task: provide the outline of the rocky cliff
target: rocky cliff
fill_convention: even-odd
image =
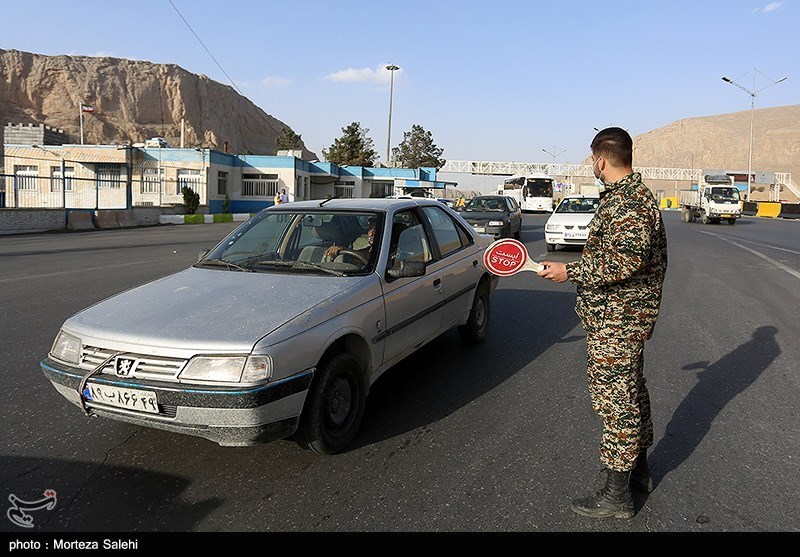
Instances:
[[[64,130],[77,144],[80,140],[79,105],[85,103],[95,108],[93,113],[84,115],[84,141],[88,144],[117,144],[142,142],[149,137],[165,137],[171,146],[180,146],[181,120],[184,120],[184,147],[203,147],[223,150],[226,141],[229,152],[243,154],[275,154],[277,137],[282,128],[289,126],[265,112],[231,87],[189,72],[176,65],[106,57],[68,56],[47,56],[13,50],[0,50],[0,129],[7,123],[41,123]],[[305,158],[314,159],[318,157],[303,147]]]

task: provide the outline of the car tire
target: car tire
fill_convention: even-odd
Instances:
[[[458,332],[464,342],[468,344],[477,344],[481,342],[486,338],[488,331],[490,319],[490,297],[488,285],[486,281],[481,281],[476,291],[469,317],[465,325],[458,326]]]
[[[727,220],[729,225],[734,225],[736,223],[736,219],[734,218],[730,218],[728,219]]]
[[[554,252],[556,248],[556,244],[546,243],[546,248],[547,252]]]
[[[356,436],[363,416],[366,399],[366,389],[361,368],[355,359],[348,353],[340,353],[332,358],[316,372],[311,384],[296,436],[297,442],[306,449],[323,454],[336,454],[345,448]]]
[[[513,237],[518,240],[522,239],[521,238],[521,227],[514,233]]]

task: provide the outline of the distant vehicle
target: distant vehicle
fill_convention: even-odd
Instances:
[[[482,256],[492,239],[474,232],[454,211],[433,200],[331,199],[295,202],[262,210],[237,228],[189,268],[110,297],[75,314],[64,322],[40,368],[58,392],[87,414],[205,438],[226,446],[245,446],[292,436],[308,450],[328,454],[342,451],[358,433],[370,387],[386,370],[453,327],[465,343],[481,343],[489,333],[490,297],[499,280],[485,269]],[[410,374],[404,380],[417,381],[419,374]]]
[[[735,185],[733,177],[725,174],[719,175],[710,175],[704,174],[701,179],[697,190],[681,190],[679,198],[683,222],[692,222],[699,218],[703,224],[715,224],[724,219],[733,226],[741,215],[741,202],[739,190]]]
[[[563,197],[545,225],[545,236],[546,248],[548,252],[554,251],[558,245],[585,245],[588,236],[590,223],[594,216],[599,205],[599,195],[584,195],[578,194]]]
[[[469,201],[460,212],[461,217],[479,233],[492,235],[496,239],[513,237],[520,240],[522,223],[522,214],[519,206],[513,197],[500,195],[476,196]]]
[[[552,212],[554,207],[554,200],[553,196],[555,183],[554,179],[545,173],[535,173],[524,175],[516,175],[505,179],[502,188],[497,191],[498,195],[506,195],[515,199],[523,212],[530,211]]]
[[[387,196],[387,198],[394,199],[435,199],[444,204],[451,207],[453,206],[453,200],[446,198],[439,198],[430,191],[426,189],[414,188],[416,189],[407,189],[404,193]]]
[[[169,148],[170,146],[166,139],[162,137],[156,137],[150,138],[145,140],[144,146],[147,148]]]

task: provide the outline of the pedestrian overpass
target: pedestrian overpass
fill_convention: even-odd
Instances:
[[[592,166],[585,164],[522,162],[471,161],[461,160],[448,160],[438,172],[446,172],[505,176],[544,173],[554,177],[564,177],[568,179],[575,177],[589,177],[594,180]],[[704,169],[667,168],[653,167],[637,167],[636,171],[641,172],[643,180],[667,180],[699,182]],[[800,187],[793,181],[790,173],[781,173],[775,172],[775,183],[770,189],[770,201],[780,201],[780,186],[784,186],[800,199]]]

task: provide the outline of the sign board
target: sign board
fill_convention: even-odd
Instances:
[[[544,270],[544,266],[530,259],[527,250],[522,242],[514,239],[503,239],[493,242],[485,251],[483,257],[485,267],[492,273],[501,277],[510,276],[519,272],[527,270],[537,272]]]

